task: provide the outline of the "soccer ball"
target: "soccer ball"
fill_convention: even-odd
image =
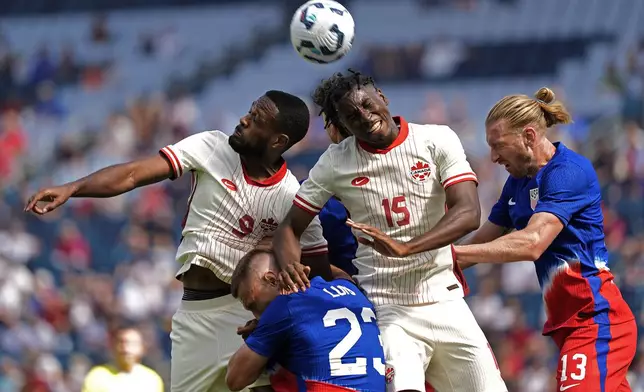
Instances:
[[[345,7],[335,1],[329,0],[311,0],[300,7],[293,16],[290,27],[290,35],[292,44],[300,56],[311,62],[322,64],[331,63],[343,57],[350,51],[354,37],[354,20]]]

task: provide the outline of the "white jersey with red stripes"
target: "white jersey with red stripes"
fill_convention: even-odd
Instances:
[[[374,226],[398,241],[407,241],[430,231],[446,213],[446,188],[463,181],[478,181],[468,162],[458,136],[448,126],[408,124],[403,118],[395,117],[400,129],[399,135],[388,149],[377,150],[361,143],[352,137],[329,147],[312,169],[308,178],[297,193],[294,204],[312,214],[317,214],[332,195],[338,197],[348,210],[353,221]],[[451,246],[402,258],[385,257],[367,246],[359,245],[354,263],[359,270],[357,278],[375,304],[398,304],[403,305],[426,304],[463,296],[463,286],[457,278]]]
[[[182,233],[183,238],[177,252],[177,259],[182,265],[177,276],[188,270],[190,265],[198,265],[210,269],[222,281],[230,283],[237,262],[248,252],[253,249],[262,238],[272,233],[291,208],[293,199],[299,187],[298,181],[285,165],[269,179],[259,182],[247,176],[239,156],[229,145],[227,136],[219,131],[207,131],[192,135],[173,145],[167,146],[160,150],[172,166],[174,173],[173,180],[190,171],[193,181],[192,191]],[[323,237],[319,220],[314,220],[301,238],[303,256],[327,253],[327,244]]]

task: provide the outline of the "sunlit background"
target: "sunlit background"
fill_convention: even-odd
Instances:
[[[507,175],[490,162],[482,125],[488,108],[505,94],[530,93],[549,85],[574,113],[574,125],[552,130],[549,136],[592,158],[603,186],[606,240],[617,282],[643,328],[642,304],[644,291],[644,98],[644,0],[378,0],[342,1],[356,19],[356,38],[353,51],[343,61],[327,66],[312,65],[297,57],[288,40],[288,24],[300,1],[130,0],[0,0],[0,368],[0,392],[30,391],[77,392],[90,366],[108,359],[109,327],[126,319],[140,326],[150,347],[144,362],[169,379],[170,321],[182,295],[181,284],[174,279],[174,256],[190,185],[187,179],[152,186],[112,200],[75,200],[42,220],[21,212],[27,194],[42,186],[70,181],[104,166],[156,153],[159,148],[200,130],[217,129],[230,134],[253,100],[269,89],[285,90],[307,98],[320,79],[350,67],[373,75],[391,102],[392,111],[413,122],[448,124],[458,133],[480,180],[479,192],[485,218]],[[552,391],[557,360],[553,344],[539,333],[544,320],[540,292],[532,263],[516,264],[468,269],[471,308],[490,339],[507,384],[513,392]],[[287,156],[292,171],[302,179],[329,143],[320,118],[314,117],[307,138]],[[632,366],[631,381],[634,391],[644,392],[644,345],[640,344],[638,359]]]

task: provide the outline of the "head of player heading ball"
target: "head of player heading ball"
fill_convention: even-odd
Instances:
[[[354,37],[354,21],[351,15],[343,5],[331,0],[312,0],[299,7],[293,16],[290,27],[290,35],[292,44],[300,56],[311,62],[322,64],[331,63],[345,56],[351,49]]]

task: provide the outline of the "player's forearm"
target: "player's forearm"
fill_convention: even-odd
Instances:
[[[228,387],[231,391],[239,391],[245,388],[250,385],[257,380],[259,374],[255,377],[246,370],[241,362],[241,358],[239,358],[239,350],[231,358],[228,364],[227,372],[226,377],[226,383]]]
[[[161,156],[146,159],[120,164],[107,167],[97,171],[85,177],[71,183],[74,190],[72,197],[83,197],[104,198],[116,196],[127,192],[139,187],[155,183],[168,178],[171,173],[169,168]]]
[[[464,245],[481,244],[491,242],[504,235],[508,234],[511,230],[492,223],[490,221],[486,221],[479,229],[457,242],[457,245]],[[459,260],[457,260],[461,269],[464,270],[478,264],[474,262],[466,262]]]
[[[301,249],[299,237],[290,223],[290,220],[285,220],[277,229],[274,235],[272,244],[276,259],[281,267],[282,267],[291,263],[297,263],[301,261]]]
[[[74,189],[73,197],[87,197],[100,198],[116,196],[129,191],[135,188],[136,184],[133,178],[129,164],[121,164],[110,166],[93,173],[85,177],[75,181],[70,184]]]
[[[261,356],[251,351],[244,343],[242,347],[235,352],[229,361],[226,374],[226,384],[231,391],[239,391],[254,383],[259,378],[267,363],[267,358]]]
[[[477,229],[480,223],[480,213],[478,209],[474,209],[469,207],[457,208],[450,209],[436,225],[430,231],[407,242],[409,254],[415,254],[440,248],[451,244],[464,236]]]
[[[539,245],[539,241],[538,234],[522,231],[516,231],[488,243],[481,244],[461,245],[455,246],[456,257],[461,266],[471,263],[502,263],[522,261],[535,261],[543,252]]]

